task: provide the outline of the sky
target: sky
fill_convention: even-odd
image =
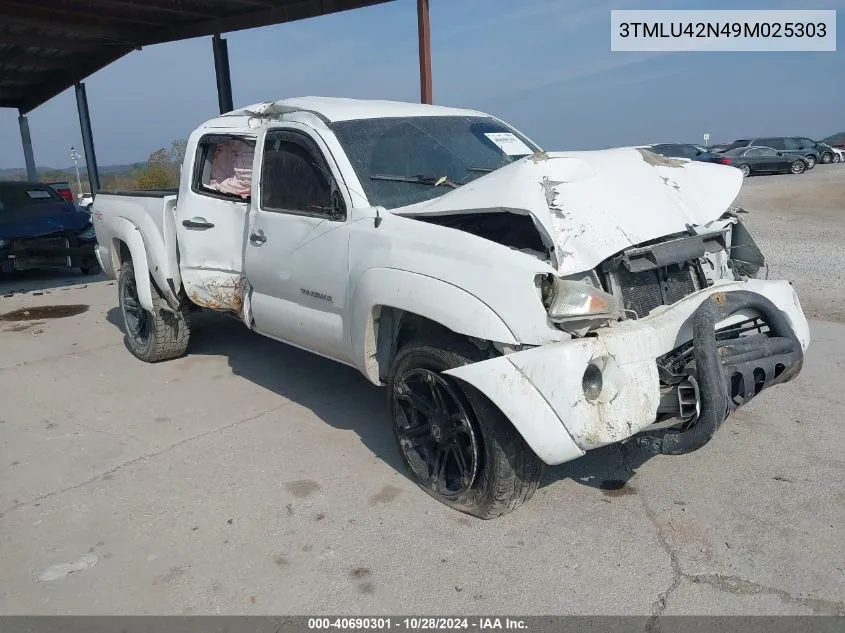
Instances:
[[[711,133],[711,143],[756,136],[795,135],[820,138],[845,130],[845,45],[838,35],[837,52],[741,52],[630,53],[610,51],[610,9],[798,9],[794,0],[743,1],[720,0],[431,0],[432,59],[434,103],[483,110],[507,120],[548,150],[576,150],[672,141],[701,142],[703,133]],[[286,97],[314,95],[418,101],[419,95],[416,0],[398,0],[387,4],[281,25],[227,34],[235,107]],[[139,162],[177,138],[185,138],[199,123],[218,114],[211,37],[144,47],[85,80],[99,165]],[[69,167],[70,146],[82,147],[74,91],[70,89],[29,113],[37,166]],[[0,109],[0,168],[24,166],[16,110]],[[808,0],[800,8],[837,9],[837,32],[845,34],[845,0]]]

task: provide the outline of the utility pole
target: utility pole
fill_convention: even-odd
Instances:
[[[82,190],[80,174],[78,163],[78,159],[82,156],[76,151],[74,147],[69,148],[71,151],[70,156],[74,164],[75,168],[78,188],[77,193],[77,199],[84,193]]]

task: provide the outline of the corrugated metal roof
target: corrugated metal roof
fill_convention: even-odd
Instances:
[[[12,107],[27,112],[130,52],[143,46],[288,22],[388,2],[393,0],[39,0],[36,4],[30,0],[0,0],[0,107]]]

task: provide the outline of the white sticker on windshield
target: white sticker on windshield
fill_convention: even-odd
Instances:
[[[532,150],[522,141],[512,133],[505,132],[503,133],[485,133],[485,136],[498,146],[506,155],[511,156],[533,154]]]
[[[48,191],[42,190],[27,190],[27,195],[32,199],[45,199],[52,198],[52,195]]]

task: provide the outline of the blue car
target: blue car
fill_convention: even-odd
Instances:
[[[80,268],[83,273],[91,275],[101,272],[95,253],[96,238],[90,214],[72,202],[67,201],[48,185],[30,182],[0,182],[0,272],[5,273],[31,269]]]

